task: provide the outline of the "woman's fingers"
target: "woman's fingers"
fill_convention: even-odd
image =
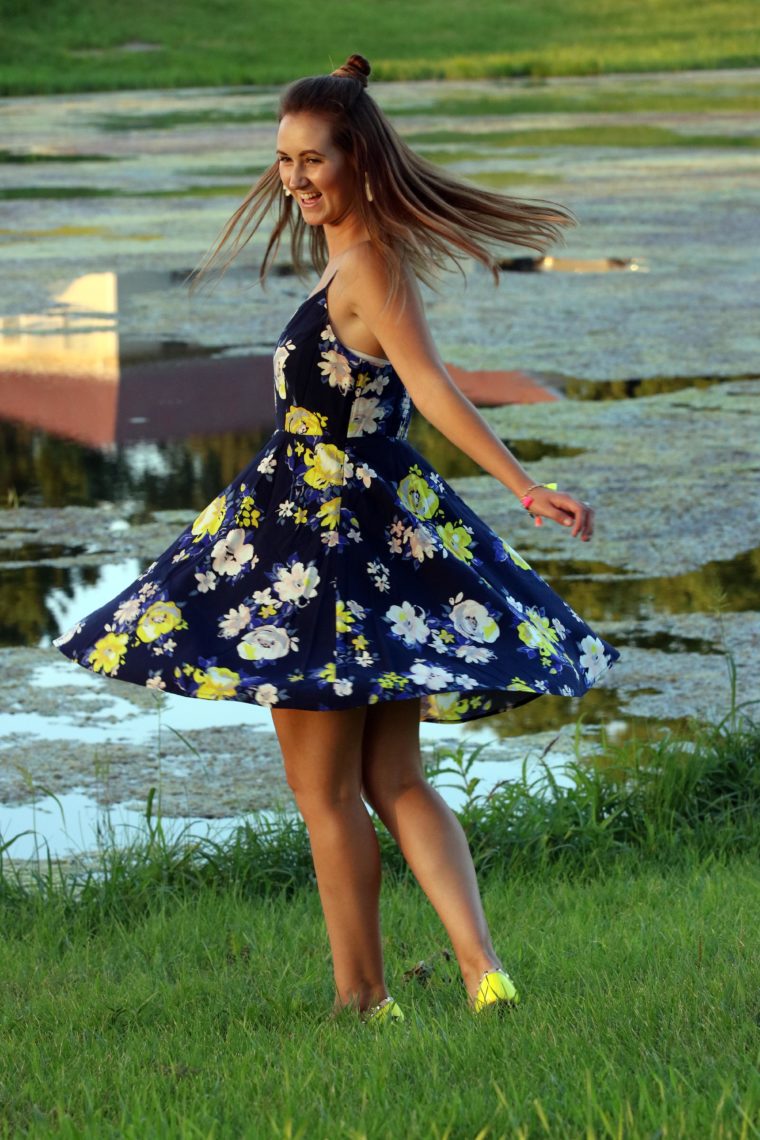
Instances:
[[[546,496],[548,502],[546,506],[537,500],[532,512],[536,515],[536,522],[539,526],[541,518],[548,518],[562,525],[572,528],[571,533],[572,537],[580,537],[582,541],[589,541],[594,531],[594,511],[590,504],[584,501],[576,500],[572,496],[564,494],[558,495],[554,494]],[[539,494],[535,498],[539,501]]]

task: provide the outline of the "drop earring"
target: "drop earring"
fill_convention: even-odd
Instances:
[[[368,174],[365,173],[364,185],[366,197],[369,202],[372,202],[374,199],[369,181]]]
[[[291,197],[291,191],[286,187],[284,187],[284,196],[287,197]]]

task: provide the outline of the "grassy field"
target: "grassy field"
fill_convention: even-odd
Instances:
[[[2,1050],[0,1054],[0,1135],[132,1140],[188,1138],[302,1138],[306,1140],[488,1140],[536,1137],[694,1140],[756,1138],[760,1119],[760,952],[757,941],[760,913],[756,856],[720,862],[685,858],[667,868],[625,860],[596,881],[488,876],[483,897],[499,948],[524,997],[514,1015],[477,1020],[470,1012],[437,919],[415,886],[399,882],[385,889],[382,903],[389,985],[406,1012],[406,1023],[381,1034],[350,1016],[328,1017],[332,997],[328,951],[316,891],[301,888],[288,898],[243,899],[231,888],[181,899],[168,896],[138,920],[95,922],[63,917],[53,905],[19,937],[6,927],[0,950]]]
[[[230,0],[212,5],[196,0],[172,0],[159,6],[145,0],[121,6],[94,0],[82,5],[69,0],[46,0],[43,19],[37,6],[6,0],[2,7],[3,34],[0,49],[0,94],[46,93],[131,88],[255,84],[278,84],[300,75],[326,71],[357,49],[371,58],[378,80],[591,74],[620,71],[748,67],[758,65],[755,7],[747,0],[649,0],[645,4],[626,0],[548,0],[538,5],[529,0],[475,0],[468,4],[435,0],[388,0],[380,7],[357,0],[325,0],[317,9],[303,0],[292,0],[286,8],[272,0]]]
[[[0,1137],[131,1138],[361,1140],[526,1140],[534,1137],[627,1140],[751,1140],[760,1134],[760,726],[743,720],[735,705],[723,723],[678,736],[608,746],[595,765],[570,765],[567,786],[546,775],[509,782],[484,797],[471,767],[477,753],[440,752],[438,776],[468,792],[460,815],[472,846],[497,947],[522,991],[520,1007],[504,1018],[474,1017],[438,919],[408,874],[387,833],[380,831],[386,874],[382,903],[388,983],[405,1010],[406,1022],[379,1033],[347,1011],[333,1018],[330,961],[305,830],[298,818],[284,817],[262,829],[241,828],[227,845],[167,838],[148,798],[149,837],[124,850],[105,843],[98,864],[76,877],[58,875],[52,861],[33,877],[21,874],[0,847]]]

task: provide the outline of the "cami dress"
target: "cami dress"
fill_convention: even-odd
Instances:
[[[331,328],[327,300],[329,283],[301,303],[281,334],[274,355],[275,430],[263,448],[143,573],[114,599],[82,619],[53,643],[67,656],[90,671],[198,699],[247,701],[271,708],[332,710],[419,697],[422,721],[461,722],[497,714],[546,694],[580,697],[604,675],[620,654],[592,630],[501,536],[494,532],[406,439],[412,412],[411,398],[389,362],[359,354],[340,342]]]

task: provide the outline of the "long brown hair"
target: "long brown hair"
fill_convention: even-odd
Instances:
[[[419,278],[430,283],[436,269],[470,256],[490,268],[498,280],[498,264],[493,247],[506,243],[544,251],[552,243],[565,241],[560,229],[577,223],[572,211],[556,203],[536,199],[523,200],[470,185],[416,154],[401,138],[366,89],[371,67],[365,58],[354,53],[340,68],[328,75],[300,79],[286,88],[281,97],[278,118],[305,111],[331,119],[334,143],[347,155],[355,178],[355,201],[371,240],[386,259],[393,293],[400,284],[402,261],[408,261]],[[218,239],[193,275],[193,287],[212,267],[221,275],[252,237],[273,207],[277,217],[260,266],[259,278],[263,282],[277,254],[283,234],[289,231],[292,262],[297,274],[305,270],[304,246],[308,230],[309,261],[320,275],[329,261],[323,227],[306,225],[293,197],[284,195],[277,160],[262,175],[225,226]],[[368,183],[372,201],[365,192]]]

